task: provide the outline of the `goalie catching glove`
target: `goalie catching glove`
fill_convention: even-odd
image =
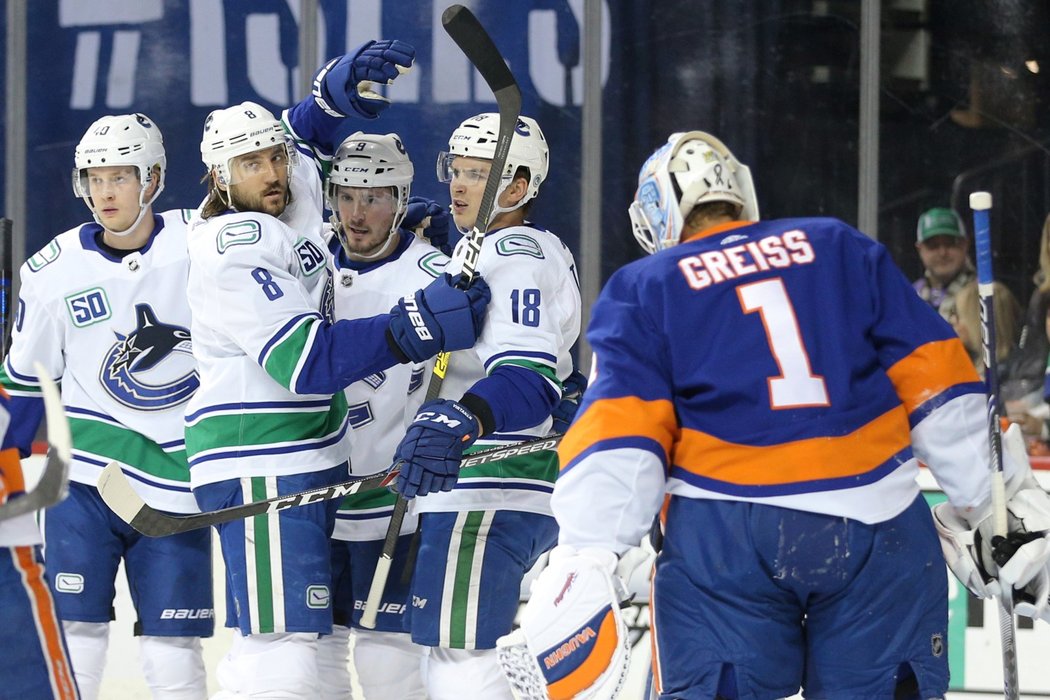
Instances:
[[[1012,587],[1017,614],[1050,620],[1050,567],[1050,498],[1033,477],[1019,428],[1015,423],[1003,434],[1003,446],[1021,469],[1009,481],[1006,486],[1008,530],[1006,538],[994,536],[994,516],[986,517],[974,527],[958,514],[948,502],[934,506],[933,515],[946,562],[957,578],[975,595],[981,598],[999,597],[1006,586]]]
[[[571,698],[610,700],[618,695],[628,670],[630,647],[627,628],[621,614],[621,606],[627,599],[622,582],[614,574],[618,559],[612,551],[594,548],[577,549],[563,544],[551,551],[548,565],[533,584],[529,601],[523,613],[519,629],[497,640],[497,658],[517,700],[567,700]]]

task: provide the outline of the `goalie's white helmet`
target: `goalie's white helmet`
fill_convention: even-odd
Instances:
[[[164,187],[166,160],[162,135],[158,127],[147,117],[139,112],[133,114],[105,116],[91,124],[75,149],[72,177],[73,190],[76,196],[85,200],[97,223],[102,224],[94,210],[88,186],[88,168],[119,166],[131,166],[137,169],[141,188],[139,197],[140,213],[135,222],[123,232],[110,231],[117,235],[127,235],[136,227],[143,217],[148,206],[157,198]],[[149,200],[145,201],[145,194],[154,180],[156,170],[157,186]]]
[[[720,140],[705,132],[691,131],[672,134],[666,143],[654,152],[641,168],[637,192],[629,210],[634,234],[641,247],[650,254],[678,244],[686,218],[696,205],[711,202],[728,202],[741,207],[741,219],[758,221],[759,211],[749,168],[741,164]]]
[[[333,222],[338,226],[339,209],[337,200],[338,186],[360,188],[393,187],[396,194],[395,214],[391,229],[391,234],[398,229],[405,215],[414,173],[413,165],[401,140],[397,134],[374,135],[357,132],[345,139],[339,147],[332,161],[330,174],[326,187],[326,196],[334,218]]]
[[[519,167],[529,168],[529,184],[526,194],[518,205],[519,207],[536,196],[540,186],[547,176],[549,164],[549,152],[547,143],[539,124],[531,117],[519,116],[502,175],[501,190],[508,185]],[[451,161],[458,156],[490,160],[494,157],[498,139],[500,119],[498,113],[483,113],[467,119],[454,131],[449,140],[449,151],[439,153],[437,165],[438,179],[443,182],[451,181]]]
[[[289,172],[295,163],[297,153],[281,123],[269,110],[257,103],[247,101],[235,106],[212,111],[206,119],[200,148],[203,161],[210,171],[218,174],[220,185],[234,184],[230,162],[238,156],[282,144],[287,150]]]

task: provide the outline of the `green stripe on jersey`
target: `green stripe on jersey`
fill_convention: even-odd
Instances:
[[[206,417],[186,427],[186,450],[192,456],[211,449],[244,446],[257,446],[278,443],[292,443],[307,440],[315,440],[337,432],[345,421],[347,413],[345,395],[341,392],[332,397],[328,410],[315,410],[295,412],[250,412]]]
[[[387,489],[376,489],[362,493],[347,496],[341,501],[339,506],[340,510],[365,510],[392,506],[396,501],[397,495]]]
[[[303,320],[297,327],[271,348],[264,362],[263,369],[284,388],[292,390],[292,381],[296,368],[304,354],[314,324],[320,322],[318,318],[312,317]]]
[[[70,416],[69,422],[74,449],[112,460],[118,460],[156,477],[177,481],[188,482],[190,476],[185,449],[165,452],[159,445],[142,435],[129,429],[97,421]]]
[[[6,368],[0,365],[0,385],[10,394],[16,393],[41,395],[41,390],[39,386],[22,384],[12,379],[6,371]]]
[[[557,453],[553,451],[545,451],[522,455],[469,468],[460,474],[460,479],[484,477],[491,478],[508,478],[541,480],[553,483],[557,476],[559,468]],[[465,454],[481,450],[494,449],[490,444],[482,447],[473,447],[467,450]]]
[[[541,375],[557,387],[559,392],[563,391],[563,386],[557,376],[555,369],[547,365],[522,359],[509,359],[496,362],[488,373],[490,373],[498,367],[505,365],[511,365],[534,371]]]
[[[255,571],[247,574],[256,576],[256,587],[259,633],[271,633],[275,632],[273,584],[271,573],[272,566],[270,549],[271,545],[269,533],[269,515],[253,516],[254,543],[246,543],[246,546],[254,546],[255,564]],[[268,498],[265,477],[251,477],[252,501],[260,501]],[[279,542],[275,545],[280,546]]]

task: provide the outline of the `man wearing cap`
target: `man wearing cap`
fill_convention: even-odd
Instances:
[[[945,319],[949,319],[953,311],[956,293],[975,278],[974,268],[967,256],[968,239],[960,218],[952,209],[938,207],[927,210],[918,219],[916,247],[924,267],[924,275],[912,284],[919,296],[940,312]]]

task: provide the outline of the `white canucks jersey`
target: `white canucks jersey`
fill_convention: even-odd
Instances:
[[[351,470],[355,477],[383,471],[391,466],[395,450],[425,395],[433,366],[431,362],[399,364],[353,383],[345,390],[353,436]],[[444,271],[449,259],[429,244],[406,232],[400,232],[401,241],[389,257],[372,263],[349,262],[341,252],[337,238],[330,238],[329,249],[333,254],[335,269],[335,314],[337,319],[365,318],[386,313],[403,297],[425,287]],[[361,541],[383,539],[396,496],[389,491],[383,489],[345,498],[341,505],[333,535],[336,539]],[[411,532],[416,528],[416,516],[407,515],[401,530]]]
[[[313,348],[323,323],[332,320],[332,280],[321,229],[320,184],[314,167],[294,167],[291,180],[297,226],[293,228],[276,218],[257,212],[231,212],[192,222],[189,238],[191,265],[187,294],[193,314],[191,329],[202,385],[186,410],[186,438],[193,486],[247,476],[278,476],[326,470],[346,460],[351,450],[344,397],[305,393],[298,388],[306,368],[305,358]]]
[[[574,260],[567,246],[551,232],[525,224],[486,233],[477,267],[492,291],[481,336],[473,348],[452,353],[440,397],[458,400],[478,381],[505,363],[536,371],[561,395],[561,383],[571,374],[573,366],[570,350],[580,334],[581,298]],[[557,455],[545,452],[484,465],[461,472],[455,490],[431,494],[415,500],[417,512],[505,509],[550,514],[549,500],[557,472]],[[472,451],[546,435],[553,423],[548,416],[543,422],[511,434],[491,434],[474,444]],[[454,275],[461,271],[467,238],[458,243],[447,271]]]
[[[190,312],[184,292],[188,273],[186,232],[189,210],[175,210],[156,215],[154,234],[145,248],[118,259],[99,248],[96,237],[102,228],[92,222],[62,233],[25,262],[20,271],[21,289],[11,347],[0,379],[12,398],[15,430],[33,433],[39,423],[39,413],[17,410],[18,402],[42,396],[33,361],[40,362],[52,377],[61,378],[61,393],[74,441],[70,479],[94,486],[103,467],[112,460],[121,462],[137,492],[153,507],[175,512],[197,512],[197,506],[190,491],[183,431],[183,411],[199,384],[190,342]],[[33,426],[16,425],[28,419]]]

